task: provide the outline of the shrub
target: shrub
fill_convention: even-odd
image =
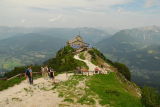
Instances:
[[[121,63],[115,62],[114,64],[114,68],[115,66],[118,70],[118,72],[119,72],[123,75],[124,75],[126,79],[130,81],[131,79],[131,75],[128,67],[125,65]]]
[[[108,63],[108,64],[113,65],[113,62],[105,57],[102,53],[95,48],[93,48],[93,49],[88,51],[88,54],[89,52],[92,57],[92,63],[96,64],[96,56],[98,56]]]
[[[80,53],[79,56],[81,59],[85,60],[84,53]]]
[[[124,75],[127,80],[131,80],[131,75],[129,69],[126,65],[116,62],[115,63],[111,61],[110,60],[105,58],[105,57],[101,52],[94,48],[93,49],[88,51],[92,57],[92,60],[91,60],[93,64],[97,65],[97,61],[96,56],[100,57],[101,58],[106,62],[112,66],[113,66],[118,69],[119,72],[123,75]]]
[[[160,107],[160,94],[154,89],[150,87],[144,87],[142,90],[142,100],[141,98],[142,103],[146,106],[144,107]]]

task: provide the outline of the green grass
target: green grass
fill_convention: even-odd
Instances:
[[[59,92],[59,97],[64,97],[64,101],[66,102],[73,103],[78,103],[87,105],[91,105],[95,104],[95,101],[92,96],[93,94],[92,92],[85,87],[77,87],[78,84],[82,81],[87,78],[86,76],[76,75],[77,76],[72,76],[68,81],[62,82],[56,86],[57,91]],[[55,87],[53,88],[54,90],[55,88]]]
[[[110,105],[116,107],[142,107],[142,105],[140,100],[141,99],[137,97],[133,95],[131,95],[133,94],[125,90],[124,86],[125,86],[124,84],[119,82],[120,81],[116,78],[116,74],[115,73],[111,73],[107,75],[95,75],[90,78],[87,82],[87,86],[100,97],[100,104],[103,105],[109,104]]]
[[[85,95],[83,95],[80,99],[79,98],[77,102],[83,104],[91,105],[95,104],[95,100],[92,98],[87,96],[89,95],[87,94]]]
[[[16,84],[22,83],[20,82],[22,81],[26,78],[22,77],[24,78],[17,78],[19,77],[9,80],[0,80],[0,91],[1,91],[10,87],[14,86]]]
[[[81,59],[85,60],[84,53],[80,53],[79,56]]]
[[[130,86],[127,84],[129,83],[120,82],[119,77],[118,79],[116,73],[109,73],[111,74],[103,75],[97,75],[86,77],[88,76],[75,76],[71,77],[68,81],[60,83],[56,88],[57,89],[59,93],[59,97],[62,97],[66,100],[63,100],[72,103],[78,103],[88,105],[95,105],[97,100],[98,102],[99,100],[99,104],[104,105],[109,105],[113,107],[143,107],[140,99],[138,96],[134,95],[134,90],[138,87],[134,86],[131,88],[127,88],[130,87],[132,84],[131,82]],[[86,86],[82,87],[77,87],[78,84],[83,81]]]
[[[74,49],[68,46],[67,46],[63,48],[58,51],[55,58],[53,58],[45,62],[45,66],[46,65],[55,69],[56,71],[61,72],[69,71],[73,71],[78,67],[83,67],[88,68],[88,66],[82,61],[81,61],[74,59]]]
[[[74,100],[69,98],[65,98],[64,101],[67,102],[73,103],[74,101]]]
[[[0,91],[7,89],[10,87],[15,86],[13,85],[20,84],[24,79],[25,81],[25,77],[19,78],[20,77],[15,77],[17,78],[14,78],[10,80],[0,80]],[[37,74],[35,75],[33,75],[33,79],[36,79],[41,77],[41,75]]]

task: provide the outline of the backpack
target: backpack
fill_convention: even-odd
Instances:
[[[30,74],[29,69],[25,69],[27,70],[25,72],[28,77]]]

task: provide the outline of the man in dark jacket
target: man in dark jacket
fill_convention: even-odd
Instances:
[[[28,79],[30,84],[33,84],[33,80],[32,69],[30,66],[27,70],[26,68],[25,75],[27,80]]]

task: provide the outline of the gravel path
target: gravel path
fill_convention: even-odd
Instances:
[[[79,54],[78,54],[74,56],[75,59],[85,62],[88,67],[89,67],[89,71],[93,72],[94,71],[96,67],[99,67],[95,65],[90,62],[91,61],[81,59],[79,58]]]
[[[63,104],[63,99],[58,97],[58,93],[53,91],[52,89],[54,85],[50,80],[46,80],[42,78],[41,78],[34,80],[34,85],[29,85],[26,80],[19,84],[9,88],[3,91],[0,91],[0,107],[59,107],[59,104]],[[74,74],[67,74],[69,75],[63,74],[58,74],[60,75],[56,76],[56,80],[57,82],[64,81],[68,80],[68,77]]]

